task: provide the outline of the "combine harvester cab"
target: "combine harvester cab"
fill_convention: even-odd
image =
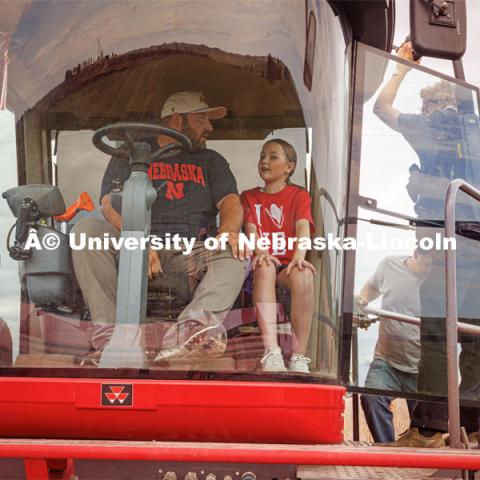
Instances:
[[[400,178],[407,177],[415,156],[398,132],[383,130],[374,113],[374,102],[398,64],[409,66],[410,95],[398,97],[404,111],[412,114],[420,89],[443,79],[470,110],[463,117],[463,175],[456,175],[474,186],[473,160],[478,153],[478,91],[470,85],[391,55],[395,15],[394,1],[134,1],[1,1],[0,42],[2,62],[0,128],[0,155],[4,166],[0,189],[0,236],[6,240],[0,254],[0,479],[187,478],[209,479],[340,478],[339,467],[386,467],[385,479],[398,467],[419,478],[440,469],[474,470],[480,466],[478,451],[460,449],[455,429],[453,447],[442,451],[393,449],[343,441],[359,439],[359,392],[446,403],[446,391],[389,391],[365,385],[362,363],[373,355],[372,328],[366,335],[357,329],[373,322],[355,307],[354,295],[378,262],[396,248],[385,244],[372,253],[366,237],[412,237],[421,222]],[[231,270],[214,269],[215,247],[198,263],[188,263],[178,251],[192,238],[191,219],[196,219],[193,255],[222,229],[222,203],[228,178],[234,178],[239,193],[261,185],[257,165],[262,146],[270,139],[283,139],[297,150],[296,170],[289,181],[309,193],[315,236],[325,240],[310,247],[306,257],[313,266],[313,313],[302,371],[292,365],[306,335],[288,288],[276,286],[276,337],[286,368],[265,372],[261,361],[265,350],[259,310],[254,304],[252,260],[236,260]],[[141,241],[153,235],[160,239],[163,271],[149,282],[149,251]],[[456,363],[449,372],[453,393],[452,416],[462,404],[477,405],[474,386],[458,398]],[[429,51],[428,38],[416,37],[419,52],[459,61],[458,49]],[[218,286],[218,295],[208,297],[207,308],[192,309],[205,288],[204,273]],[[208,224],[198,189],[211,188],[214,217]],[[467,238],[476,242],[474,206],[462,219]],[[269,216],[281,230],[286,210],[272,202]],[[461,40],[465,21],[461,1],[452,2]],[[196,140],[189,113],[208,116]],[[121,213],[123,223],[104,229],[109,208]],[[87,223],[98,230],[85,244],[76,235]],[[108,288],[105,271],[118,271],[117,288]],[[394,311],[379,317],[404,322]],[[183,206],[185,221],[179,220],[175,204]],[[170,100],[181,91],[187,107],[178,100]],[[176,113],[177,128],[167,120]],[[469,336],[478,333],[462,324]],[[89,258],[77,252],[90,248]]]

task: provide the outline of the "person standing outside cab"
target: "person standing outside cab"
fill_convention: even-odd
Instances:
[[[235,179],[226,160],[215,151],[206,148],[206,142],[213,129],[211,120],[225,117],[226,107],[209,107],[202,93],[186,91],[174,93],[166,99],[161,111],[161,124],[186,134],[194,145],[190,153],[183,152],[167,160],[153,162],[148,170],[158,197],[152,207],[151,234],[161,237],[167,234],[203,240],[208,236],[227,234],[229,248],[225,251],[212,252],[197,244],[188,259],[181,251],[149,250],[148,273],[150,279],[169,271],[189,273],[193,266],[203,277],[193,293],[191,301],[178,317],[176,324],[167,331],[156,361],[169,361],[182,358],[192,358],[223,353],[225,346],[223,318],[232,306],[241,289],[246,273],[246,254],[239,246],[238,238],[243,219],[243,210],[238,193]],[[116,313],[118,251],[73,251],[74,269],[94,325],[91,342],[95,350],[91,356],[94,364],[98,362],[102,351],[112,335]],[[88,236],[101,237],[106,233],[119,238],[123,218],[112,206],[110,194],[115,185],[122,185],[129,177],[131,170],[128,160],[123,158],[112,158],[103,177],[101,191],[101,206],[105,220],[91,217],[79,222],[74,230],[75,234],[84,233]],[[152,150],[175,142],[171,137],[160,135],[152,142]],[[211,339],[222,337],[221,345]],[[217,229],[216,218],[219,212],[220,223]]]
[[[265,237],[272,242],[270,248],[263,250],[257,246],[252,264],[253,272],[253,298],[256,308],[257,318],[265,351],[260,363],[264,372],[283,372],[287,371],[277,339],[277,308],[275,287],[277,283],[291,291],[291,318],[295,337],[292,354],[288,367],[289,371],[299,373],[309,373],[310,358],[306,357],[306,353],[313,314],[313,276],[315,272],[314,266],[305,259],[306,251],[296,248],[292,250],[287,246],[282,250],[274,249],[275,236],[287,242],[291,237],[304,238],[309,237],[314,228],[311,212],[311,200],[307,191],[289,183],[289,179],[294,172],[297,160],[296,152],[292,145],[281,139],[271,139],[263,145],[258,164],[258,172],[265,185],[242,192],[241,197],[245,212],[244,229],[247,236],[253,235],[257,241],[259,237]]]
[[[378,338],[375,348],[374,357],[367,374],[364,388],[412,393],[417,391],[418,364],[420,356],[420,330],[418,326],[386,318],[380,321]],[[415,317],[420,315],[419,289],[430,269],[431,257],[417,249],[411,256],[388,256],[381,261],[372,275],[355,298],[359,310],[378,297],[382,296],[381,309]],[[360,399],[368,426],[376,443],[386,443],[394,441],[395,436],[391,406],[394,397],[363,394]],[[408,409],[411,414],[415,405],[415,401],[407,400]]]
[[[415,204],[414,208],[418,218],[416,233],[417,239],[443,233],[445,193],[449,182],[456,178],[464,178],[478,187],[478,170],[473,159],[463,158],[465,140],[461,126],[461,114],[457,109],[455,87],[447,81],[441,81],[420,91],[420,95],[423,101],[421,114],[405,114],[396,109],[393,104],[403,80],[412,67],[399,63],[396,71],[380,92],[374,106],[374,113],[387,125],[402,134],[418,156],[420,166],[413,164],[410,168],[410,177],[407,191]],[[445,325],[445,251],[431,251],[432,267],[420,289],[421,319],[421,346],[417,392],[439,396],[447,396],[447,373]],[[459,321],[478,324],[480,290],[475,277],[480,265],[477,243],[457,235],[457,292]],[[446,404],[418,401],[413,411],[410,427],[392,446],[435,448],[445,446],[443,434],[448,431],[448,408]],[[471,390],[480,384],[480,337],[462,336],[460,340],[462,347],[459,364],[461,378],[460,391]],[[479,409],[474,407],[461,407],[461,423],[470,434],[479,430]],[[475,210],[471,204],[460,199],[457,209],[457,220],[475,221]],[[406,41],[397,51],[398,57],[414,62],[411,43]]]

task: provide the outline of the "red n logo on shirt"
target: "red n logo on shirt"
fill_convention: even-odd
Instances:
[[[165,198],[169,200],[178,199],[180,199],[184,197],[184,182],[174,183],[170,181],[167,181],[166,186],[166,191]]]

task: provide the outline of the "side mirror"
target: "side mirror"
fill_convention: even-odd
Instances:
[[[458,61],[466,51],[466,0],[410,0],[410,26],[412,47],[416,57],[426,56]]]

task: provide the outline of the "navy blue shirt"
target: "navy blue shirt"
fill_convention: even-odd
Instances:
[[[462,178],[478,186],[478,174],[473,174],[474,170],[478,170],[473,159],[466,158],[466,144],[468,140],[464,134],[462,126],[462,116],[454,108],[446,108],[427,116],[416,114],[400,114],[398,118],[398,129],[418,155],[421,173],[429,177],[434,186],[435,177],[450,180],[457,178]],[[444,203],[446,188],[437,191],[434,196],[420,193],[415,205],[415,211],[420,219],[444,220]],[[471,208],[464,205],[457,209],[457,217],[460,213],[464,220],[474,220],[475,216]],[[426,190],[430,185],[425,185]]]

